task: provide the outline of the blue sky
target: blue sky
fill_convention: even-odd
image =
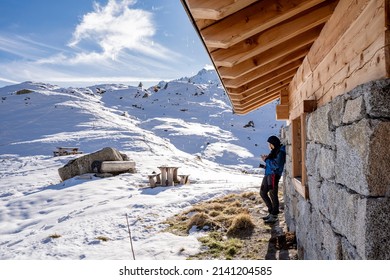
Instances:
[[[189,20],[179,0],[68,0],[64,1],[42,0],[0,0],[0,87],[14,83],[28,81],[43,82],[65,86],[83,86],[104,83],[120,83],[137,85],[142,82],[146,85],[152,85],[162,80],[169,80],[193,75],[211,62],[199,38]]]

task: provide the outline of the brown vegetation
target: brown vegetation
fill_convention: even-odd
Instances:
[[[296,259],[296,243],[294,233],[285,232],[285,225],[283,217],[283,213],[279,215],[281,220],[273,225],[268,225],[264,223],[261,217],[265,215],[263,203],[257,192],[245,192],[240,194],[232,194],[209,201],[203,202],[195,205],[189,209],[168,219],[166,222],[168,225],[167,231],[171,232],[178,235],[188,235],[192,230],[201,231],[206,234],[198,239],[205,249],[200,253],[189,258],[191,259]],[[281,203],[281,208],[283,208],[283,199],[280,195]]]

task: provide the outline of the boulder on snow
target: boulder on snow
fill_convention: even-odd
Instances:
[[[62,180],[66,180],[71,178],[75,176],[87,173],[95,173],[92,166],[94,162],[113,161],[123,161],[128,160],[127,155],[122,154],[117,150],[111,147],[107,147],[96,152],[82,156],[76,159],[70,161],[64,166],[58,169],[59,174]]]

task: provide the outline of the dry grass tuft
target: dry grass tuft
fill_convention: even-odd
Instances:
[[[242,213],[235,216],[230,227],[228,229],[227,233],[229,236],[233,236],[245,233],[249,233],[254,229],[255,225],[250,215],[246,213]]]
[[[240,201],[236,200],[232,202],[227,206],[229,207],[233,207],[237,208],[238,207],[242,207],[242,203]]]
[[[215,259],[272,259],[277,256],[277,248],[281,247],[282,238],[270,240],[271,236],[272,227],[264,224],[261,218],[262,215],[258,205],[263,203],[258,192],[249,191],[244,193],[232,194],[214,199],[212,201],[200,202],[184,212],[169,218],[164,223],[168,225],[166,231],[182,236],[187,236],[190,230],[196,226],[198,230],[202,230],[204,234],[197,239],[202,243],[203,249],[198,253],[189,257],[189,259],[202,259],[206,260]],[[283,259],[287,256],[283,254]],[[257,221],[255,225],[253,221]],[[294,239],[289,236],[289,239]]]
[[[213,202],[211,203],[206,203],[205,206],[206,210],[207,208],[207,212],[212,211],[222,211],[226,206],[224,204],[217,202]]]
[[[255,199],[258,195],[258,193],[254,192],[245,192],[240,195],[244,198],[251,199]]]
[[[187,226],[187,231],[191,229],[194,225],[195,226],[199,229],[201,229],[205,227],[206,226],[210,226],[208,227],[212,228],[216,225],[215,224],[210,216],[204,213],[197,213],[191,217],[188,221]]]
[[[102,241],[106,242],[110,240],[108,237],[103,236],[100,236],[96,237],[96,239]]]

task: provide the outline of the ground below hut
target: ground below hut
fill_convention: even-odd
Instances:
[[[282,192],[279,192],[280,204],[281,212],[279,216],[279,221],[274,224],[265,224],[261,218],[267,214],[265,205],[260,197],[258,192],[244,192],[246,193],[233,194],[197,204],[187,211],[178,214],[168,219],[166,222],[169,226],[166,230],[177,235],[188,235],[190,231],[198,231],[203,233],[198,239],[203,245],[202,251],[198,254],[192,256],[188,259],[206,260],[211,259],[227,259],[258,260],[262,259],[271,260],[290,260],[297,259],[296,241],[295,234],[287,231],[284,216],[284,205]]]

